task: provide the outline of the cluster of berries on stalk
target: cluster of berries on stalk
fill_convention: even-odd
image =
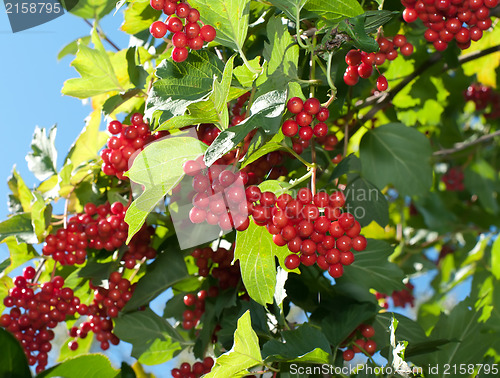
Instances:
[[[35,282],[36,272],[33,267],[28,267],[23,270],[23,275],[14,278],[14,287],[10,289],[3,302],[6,308],[10,308],[9,312],[0,316],[0,326],[12,333],[22,346],[27,357],[29,365],[36,366],[36,373],[43,371],[47,365],[48,355],[52,348],[51,342],[55,336],[52,330],[61,322],[65,321],[67,317],[74,316],[77,312],[82,315],[86,310],[86,306],[80,303],[80,299],[74,295],[73,290],[64,286],[64,278],[56,276],[41,285]]]
[[[101,157],[103,161],[102,168],[103,173],[109,176],[115,176],[122,180],[129,180],[123,173],[129,169],[130,159],[134,157],[138,151],[142,150],[146,145],[163,135],[158,133],[154,135],[151,134],[149,126],[144,120],[142,114],[138,113],[134,113],[131,117],[131,125],[126,125],[116,120],[112,121],[108,124],[108,131],[113,135],[108,139],[107,146],[101,152]]]
[[[392,300],[395,307],[400,307],[405,308],[408,303],[410,307],[414,307],[414,302],[415,298],[413,294],[414,286],[411,282],[408,282],[405,284],[406,288],[399,291],[394,291],[391,295]],[[376,292],[375,295],[378,301],[380,306],[388,310],[389,305],[388,301],[388,296],[382,293]]]
[[[204,248],[196,248],[192,251],[191,255],[194,259],[197,267],[199,276],[206,277],[210,275],[214,278],[218,280],[218,286],[223,290],[232,287],[237,287],[241,280],[241,275],[240,271],[239,260],[232,264],[234,257],[234,248],[228,249],[220,247],[214,251],[209,246]]]
[[[287,103],[287,109],[296,116],[285,121],[282,126],[282,131],[285,136],[290,137],[294,137],[298,134],[299,140],[309,141],[313,136],[320,137],[326,137],[328,133],[328,127],[325,122],[329,116],[329,112],[327,108],[321,106],[320,101],[315,98],[310,98],[305,101],[298,97],[291,97]],[[312,124],[316,120],[317,122],[313,127]]]
[[[171,376],[174,378],[198,378],[205,374],[208,374],[211,370],[214,364],[213,358],[209,357],[205,357],[201,362],[199,361],[192,364],[192,365],[186,362],[182,363],[179,368],[175,368],[171,370]]]
[[[464,181],[464,174],[460,167],[452,167],[441,177],[441,181],[445,183],[447,191],[462,191],[465,189],[463,181]]]
[[[216,30],[210,25],[204,25],[200,26],[200,15],[199,11],[188,4],[177,0],[151,0],[150,4],[154,9],[163,11],[168,17],[165,22],[161,21],[156,21],[151,24],[150,29],[151,35],[155,38],[163,38],[168,32],[171,33],[171,41],[174,47],[171,56],[175,62],[182,62],[187,59],[188,53],[188,48],[194,50],[200,50],[203,46],[205,42],[210,42],[214,40],[216,36]]]
[[[110,275],[108,288],[100,287],[96,287],[89,283],[90,288],[94,290],[94,297],[93,302],[90,306],[82,305],[79,311],[79,315],[88,315],[88,319],[76,327],[70,328],[69,335],[74,339],[68,343],[69,350],[74,350],[78,349],[78,338],[82,339],[86,338],[89,332],[93,332],[102,350],[107,350],[111,345],[118,345],[120,341],[118,337],[113,332],[113,323],[111,319],[117,317],[119,313],[131,298],[135,288],[136,284],[131,284],[129,280],[123,277],[121,273],[115,271]]]
[[[307,187],[299,189],[296,199],[286,192],[278,197],[272,192],[261,192],[257,186],[251,186],[246,189],[249,212],[257,225],[264,226],[273,236],[273,242],[279,246],[287,246],[291,253],[285,260],[285,266],[289,269],[297,269],[301,263],[309,267],[316,263],[321,269],[326,270],[334,279],[343,276],[344,266],[354,263],[354,253],[350,250],[361,251],[366,248],[367,241],[365,237],[360,234],[361,226],[349,212],[341,212],[346,200],[342,192],[337,191],[330,195],[325,192],[320,192],[314,195]]]
[[[351,334],[343,344],[344,345],[349,345],[348,349],[343,352],[343,359],[346,361],[351,361],[354,357],[356,353],[366,353],[371,356],[376,352],[377,348],[377,344],[372,338],[374,337],[375,333],[373,326],[366,324],[362,324],[355,330]]]
[[[208,290],[201,290],[196,293],[187,293],[183,298],[184,305],[188,307],[183,313],[183,318],[182,327],[187,330],[193,329],[198,325],[201,317],[205,311],[205,301],[207,297],[217,297],[219,293],[219,288],[215,286],[211,286]]]
[[[391,61],[397,58],[398,54],[397,48],[403,56],[410,56],[414,50],[413,44],[409,43],[404,35],[399,34],[393,37],[392,41],[384,37],[379,37],[377,40],[379,47],[379,52],[375,53],[367,53],[363,51],[352,49],[346,55],[345,60],[348,66],[344,74],[344,81],[347,85],[352,86],[356,85],[361,77],[366,79],[372,76],[374,70],[374,66],[380,66],[387,60]],[[379,75],[376,84],[378,91],[385,91],[388,87],[388,82],[384,75]]]
[[[473,101],[477,110],[484,110],[488,108],[487,112],[483,113],[484,117],[490,119],[495,119],[500,118],[500,94],[492,88],[479,83],[475,83],[470,85],[464,93],[464,97],[466,101]]]
[[[489,29],[492,24],[490,16],[490,9],[498,6],[498,0],[400,0],[405,7],[403,14],[403,18],[406,22],[410,23],[420,19],[427,28],[424,35],[425,39],[433,44],[437,51],[444,51],[454,39],[461,50],[469,48],[472,41],[477,41],[481,39],[483,35],[483,31]]]

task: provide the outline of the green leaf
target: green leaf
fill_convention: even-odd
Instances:
[[[26,157],[26,162],[27,160],[29,170],[33,173],[38,180],[42,181],[55,174],[57,174],[56,164],[57,160],[57,151],[55,147],[55,140],[57,127],[55,125],[50,129],[48,137],[45,128],[36,128],[32,138],[31,146],[32,150]]]
[[[296,20],[298,12],[300,12],[304,6],[309,0],[270,0],[271,4],[272,4],[282,11],[292,20]]]
[[[239,66],[234,69],[234,75],[242,87],[250,89],[258,74],[250,70],[247,65],[243,64],[243,65]],[[261,71],[260,61],[260,57],[256,57],[248,62],[249,65],[254,71],[259,72]]]
[[[478,322],[481,312],[476,311],[470,300],[466,299],[457,305],[448,316],[442,314],[431,334],[430,337],[434,339],[442,339],[457,340],[439,348],[439,351],[432,353],[430,360],[435,363],[452,365],[458,364],[481,363],[486,352],[493,341],[497,339],[497,334],[484,332],[485,325]],[[430,372],[428,377],[436,377],[439,376]]]
[[[290,253],[286,246],[280,247],[275,244],[272,240],[272,236],[265,227],[257,226],[254,222],[250,222],[248,229],[242,232],[238,232],[236,237],[235,260],[240,260],[240,267],[243,282],[251,298],[260,304],[264,306],[268,303],[273,303],[273,299],[276,286],[276,269],[275,256],[277,256],[282,267],[284,267],[284,260]]]
[[[357,48],[368,53],[372,52],[376,52],[379,50],[379,46],[376,40],[372,37],[368,35],[365,29],[365,25],[367,18],[366,14],[363,14],[356,17],[341,21],[338,30],[347,34],[351,39],[350,43],[351,43]]]
[[[277,133],[280,127],[282,114],[285,108],[286,95],[286,91],[271,91],[260,96],[255,100],[250,108],[250,115],[239,124],[223,131],[219,135],[206,152],[204,160],[208,167],[225,154],[234,148],[253,130],[257,128],[261,129],[265,135],[271,136]]]
[[[345,267],[343,276],[337,279],[338,283],[351,282],[366,288],[372,288],[380,292],[390,294],[395,290],[400,290],[404,288],[402,281],[404,275],[402,270],[395,264],[388,261],[388,257],[392,254],[393,248],[387,243],[380,240],[368,239],[367,247],[364,251],[354,252],[355,259],[354,263]]]
[[[336,165],[332,173],[331,179],[339,178],[343,175],[350,173],[356,173],[361,174],[361,163],[358,157],[353,154],[349,154],[346,158],[342,159],[340,163]]]
[[[445,232],[454,228],[457,217],[453,212],[449,210],[447,204],[442,200],[446,199],[437,192],[430,192],[414,201],[414,205],[418,211],[423,217],[426,225],[432,230],[439,232]],[[446,197],[448,194],[445,194]]]
[[[283,331],[281,335],[283,339],[283,342],[273,339],[264,344],[262,351],[262,355],[266,361],[281,361],[318,363],[323,364],[328,363],[331,349],[329,342],[321,330],[313,327],[307,323],[299,326],[297,329],[289,331]]]
[[[269,43],[265,43],[263,54],[267,64],[263,73],[264,75],[258,81],[258,86],[264,79],[274,89],[285,89],[289,82],[297,79],[297,69],[299,54],[299,48],[288,31],[287,25],[283,23],[282,17],[274,17],[269,20],[267,26],[266,33]]]
[[[129,231],[128,242],[142,226],[147,216],[157,204],[182,178],[184,174],[182,168],[183,163],[188,160],[194,159],[203,154],[206,145],[194,138],[188,137],[171,137],[162,139],[148,145],[135,159],[132,166],[126,175],[134,182],[143,185],[145,188],[144,192],[137,198],[136,198],[127,211],[125,220],[129,225]],[[168,155],[168,159],[164,158]]]
[[[321,327],[325,335],[334,347],[338,347],[358,326],[372,317],[376,312],[376,306],[372,303],[342,303],[342,301],[335,311],[331,311],[328,315],[323,318],[321,322]]]
[[[245,160],[243,164],[242,162],[241,168],[243,168],[248,165],[252,163],[268,153],[282,149],[283,147],[280,143],[272,141],[270,141],[254,152],[247,158]]]
[[[33,229],[37,237],[40,242],[44,240],[45,236],[45,232],[48,224],[50,224],[50,210],[48,215],[46,211],[51,209],[50,205],[48,208],[42,195],[38,192],[34,192],[34,199],[31,206],[31,213],[32,223]]]
[[[135,98],[137,94],[141,93],[142,90],[138,88],[134,88],[129,90],[122,94],[118,94],[110,97],[106,100],[102,106],[102,111],[105,116],[108,116],[115,112],[119,107],[131,99]]]
[[[151,309],[147,308],[146,310],[122,314],[115,321],[115,334],[122,340],[133,344],[132,356],[138,359],[141,363],[145,361],[150,365],[163,363],[171,359],[177,351],[181,349],[180,342],[183,341],[172,326],[165,320],[154,313]]]
[[[214,77],[223,78],[223,65],[216,55],[205,50],[199,51],[192,51],[184,62],[180,63],[173,62],[169,59],[164,60],[158,67],[156,71],[156,75],[159,80],[155,81],[149,95],[146,106],[145,114],[148,119],[152,120],[157,119],[161,124],[174,116],[184,115],[188,106],[194,103],[207,100],[213,86]]]
[[[0,353],[0,376],[12,378],[23,378],[32,377],[26,356],[21,346],[12,334],[0,327],[0,344],[2,347],[2,353]]]
[[[363,13],[365,11],[356,0],[337,0],[333,1],[313,0],[308,0],[304,7],[307,10],[319,14],[325,20],[327,25],[335,25],[341,20],[345,18],[357,16]]]
[[[377,31],[380,26],[382,26],[391,21],[391,20],[400,16],[400,11],[376,10],[373,11],[367,11],[363,14],[366,16],[365,25],[364,24],[366,33],[373,33]]]
[[[62,94],[75,97],[82,99],[109,92],[116,91],[124,91],[129,88],[124,88],[117,77],[116,73],[111,60],[103,46],[95,30],[91,34],[92,43],[94,44],[94,49],[90,48],[83,43],[79,43],[78,51],[75,59],[71,64],[78,72],[82,78],[73,78],[66,81],[62,89]]]
[[[78,277],[90,279],[93,284],[97,286],[108,280],[110,275],[113,271],[117,271],[119,267],[119,261],[111,261],[100,263],[94,260],[90,259],[86,262],[85,266],[78,270]]]
[[[496,279],[500,281],[500,237],[497,237],[492,246],[491,255],[491,266],[492,272]]]
[[[80,43],[84,45],[88,45],[90,42],[90,36],[86,36],[79,38],[71,42],[62,48],[59,52],[57,56],[58,61],[68,55],[76,55],[76,54],[78,50],[78,44]]]
[[[214,378],[219,377],[223,378],[230,377],[241,377],[249,374],[247,369],[263,363],[259,345],[258,337],[252,328],[251,323],[250,311],[246,311],[238,320],[237,327],[234,337],[234,344],[231,350],[218,357],[212,370],[204,377],[209,378]]]
[[[33,199],[33,195],[31,191],[28,187],[23,179],[14,167],[12,172],[12,176],[8,179],[8,185],[12,193],[12,200],[14,200],[21,205],[23,211],[28,212],[31,210],[31,203]]]
[[[13,270],[29,261],[38,256],[38,254],[32,245],[24,243],[17,243],[15,236],[9,236],[3,241],[6,243],[9,250],[10,258],[10,265],[5,269],[4,273],[7,274]]]
[[[206,24],[210,24],[216,29],[217,33],[215,41],[236,51],[241,51],[247,35],[249,16],[250,0],[190,0],[190,5],[198,9],[204,9],[200,16],[202,21]]]
[[[389,221],[389,207],[385,196],[372,184],[367,180],[360,176],[358,176],[349,182],[345,189],[346,199],[346,207],[347,211],[355,215],[356,219],[362,227],[366,226],[375,220],[381,227],[385,227]]]
[[[390,123],[377,128],[366,133],[360,141],[360,155],[363,176],[376,185],[381,190],[387,185],[392,183],[402,195],[417,195],[427,193],[432,183],[432,169],[430,162],[432,152],[429,141],[421,132],[398,123]]]
[[[127,69],[130,80],[132,84],[136,86],[136,88],[145,88],[146,80],[149,74],[141,65],[137,65],[136,60],[136,55],[138,55],[137,47],[128,47],[126,54],[127,64]]]
[[[464,173],[464,183],[467,189],[473,194],[477,195],[479,201],[484,209],[488,212],[497,215],[499,210],[498,201],[498,191],[499,187],[498,174],[492,166],[485,160],[477,160],[470,164],[466,169]]]
[[[59,355],[57,361],[62,362],[71,358],[74,358],[78,356],[89,354],[92,344],[94,340],[94,333],[89,333],[85,339],[78,339],[78,348],[75,352],[69,348],[68,343],[74,339],[69,337],[61,346]]]
[[[158,256],[153,263],[148,266],[146,274],[139,280],[135,289],[132,297],[125,307],[123,311],[130,311],[148,303],[173,285],[189,277],[182,253],[179,248],[170,243],[165,251]]]
[[[109,13],[115,8],[116,2],[112,0],[63,0],[61,2],[65,8],[69,10],[73,14],[79,17],[86,19],[100,19]]]
[[[157,20],[162,13],[161,11],[156,10],[150,6],[150,3],[146,1],[136,1],[130,4],[124,12],[124,22],[121,27],[121,30],[129,34],[134,35],[140,32],[145,30],[149,30],[150,25]]]
[[[5,275],[4,275],[2,271],[0,271],[0,298],[5,298],[8,294],[9,290],[14,286],[13,282],[11,278]],[[0,313],[3,313],[4,309],[6,308],[2,300],[1,302],[0,300]],[[10,259],[6,259],[2,264],[4,267],[6,263],[10,265]]]
[[[37,378],[66,377],[93,378],[114,378],[118,375],[119,371],[114,369],[106,356],[99,354],[87,354],[89,355],[80,356],[66,361],[54,367],[43,372],[37,376]]]
[[[31,221],[31,215],[28,213],[21,213],[12,216],[6,220],[0,223],[0,242],[10,236],[16,237],[17,241],[24,242],[32,244],[37,244],[38,240],[34,232]]]

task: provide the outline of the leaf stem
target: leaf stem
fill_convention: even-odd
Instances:
[[[298,160],[303,163],[303,164],[309,168],[313,168],[315,165],[308,162],[297,154],[293,149],[289,147],[284,144],[282,144],[282,145],[287,152],[288,152]]]
[[[332,80],[331,75],[331,69],[333,57],[333,52],[330,52],[328,57],[327,68],[327,72],[326,77],[327,75],[327,81],[331,89],[332,93],[332,94],[330,98],[327,103],[329,105],[324,105],[327,107],[335,100],[336,96],[337,90]]]
[[[288,189],[292,188],[309,179],[312,175],[313,171],[311,170],[305,174],[305,175],[300,178],[295,180],[290,183],[291,185]]]
[[[300,26],[300,10],[298,6],[296,8],[296,18],[295,22],[296,26],[296,39],[299,46],[304,49],[308,49],[307,48],[306,44],[305,46],[301,39]]]
[[[316,175],[317,171],[316,158],[316,152],[314,143],[314,139],[312,139],[311,142],[311,153],[313,166],[311,170],[312,173],[311,178],[311,190],[313,195],[317,194],[316,193]]]
[[[260,72],[254,69],[250,64],[244,53],[240,47],[239,46],[238,51],[245,65],[252,73],[257,75],[261,73]]]

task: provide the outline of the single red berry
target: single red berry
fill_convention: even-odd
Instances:
[[[308,98],[303,105],[303,110],[309,114],[311,115],[315,115],[319,112],[321,105],[318,99],[314,98]]]
[[[348,349],[343,352],[343,359],[346,361],[350,361],[354,358],[355,354],[353,350],[352,349]]]
[[[289,137],[293,137],[297,134],[298,130],[298,125],[295,121],[288,119],[290,120],[285,121],[282,126],[282,131],[284,135]]]
[[[184,46],[183,48],[175,47],[172,51],[172,57],[173,61],[178,63],[182,62],[186,60],[188,55],[188,51]]]
[[[161,21],[156,21],[152,23],[150,27],[150,31],[151,35],[155,38],[163,38],[165,35],[167,31],[167,25]]]
[[[150,6],[156,10],[163,10],[164,5],[165,1],[166,0],[150,0]]]
[[[386,77],[382,75],[380,75],[377,80],[377,89],[382,92],[383,91],[387,90],[388,86],[388,83]]]
[[[205,25],[201,28],[200,33],[200,38],[206,42],[210,42],[214,40],[216,36],[216,30],[210,25]]]
[[[289,254],[285,259],[285,267],[291,270],[298,268],[300,264],[300,258],[298,255],[294,254]]]
[[[416,10],[411,8],[406,8],[403,12],[403,18],[405,22],[410,23],[414,22],[417,20],[418,16],[418,14]]]
[[[327,108],[323,107],[321,107],[316,115],[316,119],[321,122],[322,122],[326,121],[329,117],[329,111]]]
[[[360,51],[352,49],[346,54],[345,59],[346,63],[350,66],[357,66],[361,61],[362,56]]]
[[[181,32],[176,32],[172,37],[172,42],[174,46],[174,47],[178,47],[181,48],[186,46],[188,41],[188,39],[185,33]]]
[[[287,108],[291,113],[296,114],[300,113],[303,109],[303,100],[298,97],[292,97],[287,103]]]

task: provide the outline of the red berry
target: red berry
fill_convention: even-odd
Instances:
[[[387,90],[388,86],[388,83],[386,77],[382,75],[380,75],[377,80],[377,89],[382,92],[383,91]]]
[[[185,47],[181,48],[179,47],[175,47],[172,51],[172,58],[175,62],[179,63],[184,61],[186,60],[188,55],[188,51]]]
[[[361,61],[361,55],[360,51],[352,49],[346,54],[345,59],[346,63],[350,66],[357,66]]]
[[[289,137],[293,137],[297,134],[298,130],[298,125],[295,121],[288,119],[290,120],[285,121],[282,126],[282,131],[284,135]]]
[[[345,84],[350,85],[348,86],[353,86],[358,83],[359,79],[359,76],[358,71],[356,66],[348,66],[343,76]]]
[[[216,30],[210,25],[205,25],[201,28],[200,33],[200,38],[206,42],[210,42],[214,40],[216,36]]]
[[[316,119],[321,122],[322,122],[326,121],[329,117],[329,112],[327,108],[323,107],[321,107],[316,115]]]
[[[292,97],[287,103],[287,108],[291,113],[296,114],[300,113],[303,109],[303,102],[301,98],[297,97]]]
[[[314,98],[308,98],[303,105],[303,110],[309,114],[311,115],[315,115],[319,112],[321,104],[320,103],[318,99]]]
[[[152,23],[150,27],[150,31],[151,35],[155,38],[163,38],[165,35],[167,31],[167,25],[166,25],[161,21],[156,21]]]
[[[411,23],[416,21],[418,17],[418,14],[416,10],[411,8],[406,8],[403,12],[403,18],[407,23]]]
[[[186,46],[188,41],[188,39],[185,33],[181,32],[176,32],[172,37],[172,42],[175,47],[177,47],[181,48]]]
[[[355,354],[353,350],[352,349],[348,349],[343,352],[343,359],[346,361],[350,361],[354,358]]]
[[[163,10],[165,0],[151,0],[150,3],[151,7],[155,9],[156,10]]]
[[[286,268],[292,270],[298,268],[298,267],[300,264],[300,258],[298,255],[294,254],[289,254],[285,259],[285,264]]]

